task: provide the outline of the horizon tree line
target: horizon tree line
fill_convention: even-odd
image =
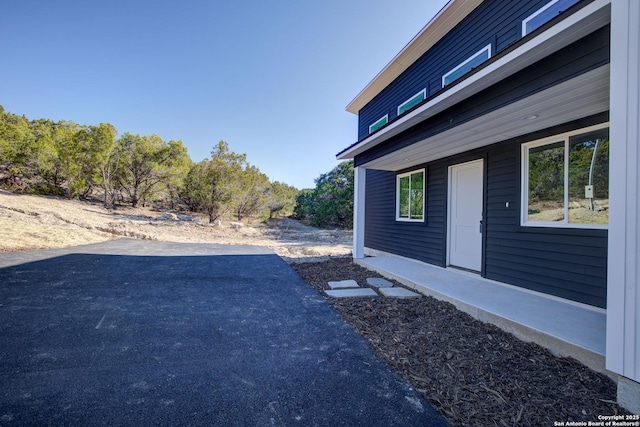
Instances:
[[[113,125],[106,123],[95,125],[82,125],[63,120],[57,122],[47,119],[32,119],[6,112],[0,104],[0,187],[19,193],[60,196],[70,199],[89,199],[99,195],[105,208],[112,209],[117,205],[128,204],[135,207],[153,204],[172,209],[186,208],[192,211],[207,214],[210,222],[225,218],[241,219],[251,217],[266,219],[278,216],[287,216],[293,213],[299,189],[277,181],[273,182],[255,166],[248,163],[246,154],[233,153],[224,140],[213,147],[210,158],[196,163],[191,160],[181,140],[165,141],[157,135],[142,135],[126,132],[120,136]]]

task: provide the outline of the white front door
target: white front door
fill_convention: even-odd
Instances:
[[[449,215],[448,264],[454,266],[480,272],[482,256],[482,222],[483,204],[483,160],[478,160],[449,167]]]

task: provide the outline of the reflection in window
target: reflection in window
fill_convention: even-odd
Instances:
[[[609,199],[609,129],[592,127],[595,130],[568,133],[544,140],[523,144],[523,218],[523,225],[546,226],[577,226],[593,228],[604,228],[608,223]]]
[[[547,222],[564,221],[564,142],[558,142],[529,149],[528,161],[529,183],[528,202],[528,221],[542,221]]]
[[[424,180],[424,169],[420,171],[399,175],[398,178],[397,220],[422,221],[424,218],[424,195],[425,191]]]
[[[418,93],[402,104],[397,108],[397,114],[398,116],[414,107],[423,101],[426,97],[426,89],[423,89]]]
[[[522,23],[522,35],[523,37],[530,33],[578,2],[578,0],[553,0],[525,19]]]
[[[388,123],[388,115],[386,115],[379,119],[371,125],[369,127],[369,133],[371,133],[379,129]]]
[[[609,139],[607,130],[602,130],[569,138],[569,207],[569,223],[594,224],[608,224],[609,198]]]
[[[475,68],[480,65],[491,57],[491,45],[488,45],[481,50],[447,73],[442,78],[442,85],[443,87],[450,84]]]

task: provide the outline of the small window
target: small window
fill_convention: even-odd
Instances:
[[[442,83],[443,87],[450,84],[464,75],[478,66],[491,57],[491,45],[489,44],[481,50],[453,69],[447,73],[442,77]]]
[[[398,175],[397,178],[397,196],[396,219],[400,221],[424,221],[425,181],[425,169],[420,170]]]
[[[591,128],[523,145],[523,189],[522,224],[530,226],[548,226],[591,228],[606,228],[608,223],[609,203],[609,128]]]
[[[578,0],[552,0],[522,21],[522,35],[523,37],[532,32],[563,12],[578,2]]]
[[[388,123],[388,115],[385,115],[385,116],[381,118],[369,126],[369,133],[372,133]]]
[[[415,95],[408,100],[401,104],[397,109],[397,114],[398,116],[416,106],[426,98],[426,88]]]

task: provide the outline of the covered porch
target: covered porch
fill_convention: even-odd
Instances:
[[[355,159],[354,238],[353,255],[355,262],[424,293],[452,303],[458,308],[481,320],[495,324],[524,340],[535,341],[559,355],[573,357],[593,369],[618,378],[618,402],[634,413],[640,412],[640,291],[639,287],[640,209],[638,191],[640,187],[639,112],[638,72],[640,68],[638,23],[640,19],[640,5],[632,0],[595,0],[557,25],[492,60],[465,79],[339,153],[338,159]],[[412,167],[555,126],[609,111],[610,119],[610,215],[607,240],[606,311],[496,282],[465,273],[395,256],[364,257],[369,253],[365,239],[365,201],[367,170],[402,172]],[[501,104],[481,113],[472,109],[467,118],[454,125],[455,114],[450,115],[451,125],[438,127],[430,134],[424,126],[412,133],[406,133],[445,110],[508,78],[525,67],[610,23],[610,62],[583,73],[570,76],[561,83]],[[396,143],[404,132],[403,144]]]
[[[354,259],[355,262],[388,278],[394,279],[407,286],[424,294],[449,302],[478,320],[493,324],[525,341],[537,343],[559,356],[572,357],[594,370],[615,378],[615,374],[606,370],[605,365],[606,339],[606,310],[535,292],[482,278],[478,275],[451,268],[442,268],[418,261],[396,256],[387,255]]]

